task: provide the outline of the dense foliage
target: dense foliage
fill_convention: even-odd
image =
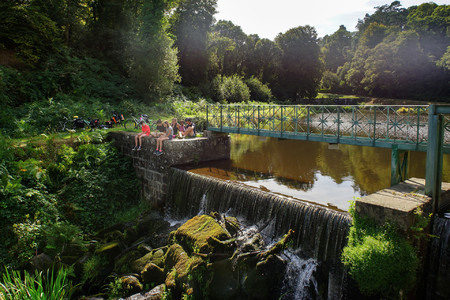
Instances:
[[[45,249],[47,254],[60,255],[67,244],[83,245],[83,234],[87,234],[112,224],[129,209],[138,204],[138,188],[130,160],[120,155],[114,147],[107,143],[95,144],[91,142],[102,140],[100,136],[84,137],[80,135],[71,147],[51,138],[19,147],[3,136],[0,145],[0,176],[1,180],[0,189],[1,200],[0,221],[0,234],[3,240],[0,261],[26,267],[30,258]],[[124,205],[125,198],[128,204]]]
[[[361,217],[357,214],[353,204],[349,211],[352,216],[352,225],[350,229],[348,244],[344,249],[342,255],[342,261],[349,269],[349,274],[357,281],[360,291],[367,295],[380,295],[394,299],[398,299],[400,291],[407,292],[414,286],[419,264],[419,260],[414,248],[403,235],[397,232],[396,227],[388,225],[380,226],[376,225],[369,220]]]

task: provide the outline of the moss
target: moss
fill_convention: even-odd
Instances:
[[[345,266],[349,268],[349,273],[356,281],[362,293],[366,295],[381,295],[385,297],[397,298],[401,290],[407,292],[414,286],[416,278],[416,272],[420,263],[414,248],[403,235],[399,234],[398,230],[389,224],[380,227],[369,220],[358,215],[352,205],[349,211],[353,218],[352,225],[350,229],[348,244],[343,250],[342,257],[342,261]]]
[[[231,238],[230,234],[212,217],[205,215],[200,215],[189,220],[170,235],[170,240],[173,240],[181,245],[190,253],[196,252],[201,253],[210,253],[214,251],[214,247],[208,243],[208,238],[213,237],[218,240],[226,240]]]
[[[155,249],[140,258],[135,260],[131,265],[132,272],[141,273],[145,267],[148,263],[152,263],[162,268],[164,266],[165,260],[165,251],[167,251],[167,247],[163,247],[161,248]]]

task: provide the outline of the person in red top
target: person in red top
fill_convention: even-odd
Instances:
[[[142,141],[142,137],[145,136],[149,136],[150,134],[150,129],[149,125],[142,121],[141,126],[142,124],[142,132],[138,133],[135,137],[135,147],[131,150],[135,151],[134,150],[140,151],[141,149]]]

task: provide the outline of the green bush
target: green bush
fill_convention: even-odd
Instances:
[[[268,86],[268,85],[264,84],[257,78],[253,76],[252,77],[246,80],[245,82],[248,87],[250,91],[251,99],[254,101],[264,102],[268,102],[272,100],[273,96],[271,90]]]
[[[242,78],[236,75],[226,76],[219,75],[211,82],[211,91],[213,99],[218,102],[223,101],[234,103],[235,102],[246,102],[250,100],[250,90],[247,85],[243,82]]]
[[[348,245],[344,248],[341,259],[344,265],[349,268],[350,275],[357,281],[359,288],[364,295],[380,295],[390,298],[398,298],[400,291],[407,292],[414,286],[419,262],[417,255],[412,245],[407,241],[405,237],[398,233],[396,229],[388,224],[384,226],[378,226],[363,218],[357,215],[353,204],[349,211],[353,218],[352,225],[349,232]]]

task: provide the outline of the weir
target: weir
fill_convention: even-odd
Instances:
[[[311,276],[320,277],[321,290],[325,293],[320,295],[328,299],[340,299],[352,296],[354,284],[340,263],[340,256],[346,241],[351,219],[348,213],[335,211],[325,207],[266,192],[241,184],[198,175],[190,172],[174,168],[178,165],[220,159],[228,159],[230,154],[230,137],[226,135],[213,135],[208,138],[199,138],[166,142],[164,146],[166,154],[158,157],[152,154],[155,147],[155,139],[143,138],[143,151],[132,151],[135,133],[117,132],[110,132],[109,137],[120,151],[133,159],[136,174],[142,183],[142,197],[158,207],[165,206],[172,216],[180,218],[187,218],[204,213],[217,212],[238,217],[249,224],[257,225],[262,234],[268,239],[278,239],[290,229],[295,231],[294,246],[298,255],[307,260],[311,259],[315,261],[306,268]],[[425,278],[427,288],[426,299],[447,299],[450,293],[446,283],[448,278],[450,225],[449,219],[436,217],[432,233],[441,238],[433,238],[429,246],[429,254],[427,258]],[[404,197],[394,192],[395,197]],[[423,188],[424,183],[420,182]]]

